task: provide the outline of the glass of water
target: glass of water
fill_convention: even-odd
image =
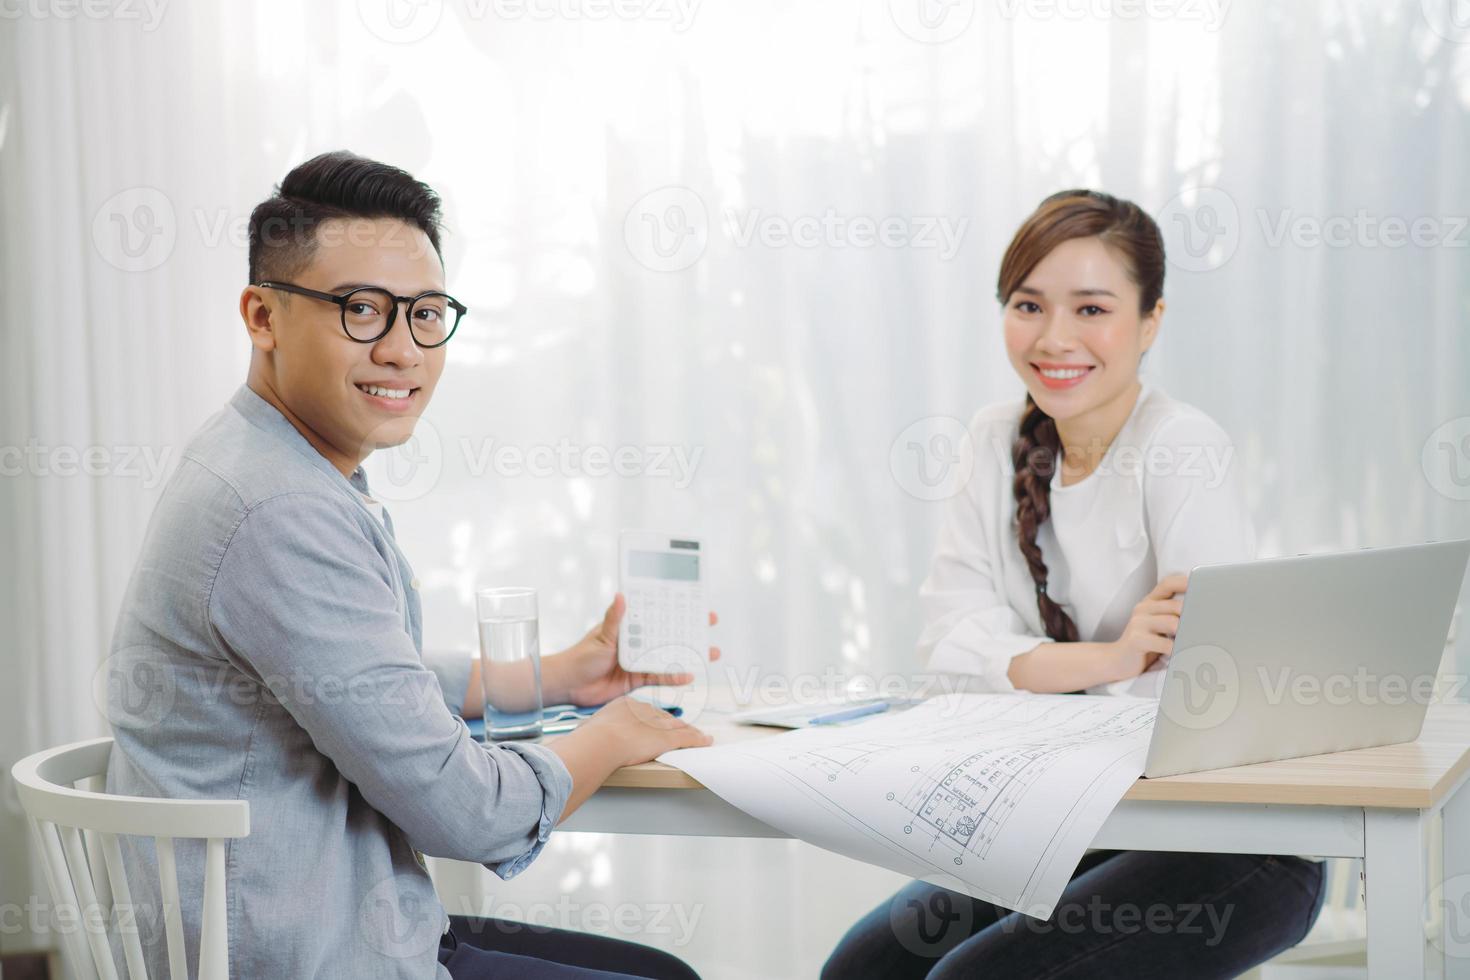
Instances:
[[[486,740],[498,741],[541,737],[542,732],[542,693],[539,650],[537,594],[534,588],[512,587],[481,589],[476,596]]]

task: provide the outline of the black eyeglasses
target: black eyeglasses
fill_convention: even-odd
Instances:
[[[342,294],[333,294],[288,283],[262,281],[253,284],[258,287],[275,289],[337,304],[340,308],[342,327],[351,340],[361,343],[374,343],[386,336],[392,329],[400,302],[408,304],[408,323],[411,335],[417,346],[425,349],[438,347],[448,342],[467,310],[465,306],[443,292],[431,291],[412,296],[397,296],[385,289],[371,286],[359,287]]]

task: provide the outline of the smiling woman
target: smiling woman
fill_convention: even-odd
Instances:
[[[1178,625],[1189,569],[1198,563],[1254,558],[1254,532],[1235,482],[1190,465],[1191,450],[1229,445],[1228,436],[1203,413],[1139,379],[1139,362],[1158,334],[1163,311],[1163,248],[1157,226],[1137,205],[1094,191],[1072,190],[1051,196],[1021,225],[1002,260],[998,284],[1009,359],[1028,390],[1023,406],[1004,402],[981,410],[971,427],[974,445],[997,450],[978,458],[970,485],[951,500],[930,575],[921,589],[927,616],[921,643],[930,671],[957,675],[966,689],[1156,694]],[[1322,864],[1298,857],[1094,851],[1084,858],[1043,930],[1018,929],[1014,912],[916,881],[852,927],[829,959],[823,977],[1104,976],[1175,975],[1233,977],[1301,940],[1317,916],[1323,896]],[[1206,944],[1185,932],[1153,931],[1120,944],[1101,923],[1073,929],[1065,923],[1100,906],[1193,907],[1227,918],[1238,910],[1250,910]],[[939,931],[923,957],[893,938],[941,909]]]
[[[1002,261],[996,297],[1004,304],[1005,341],[1010,360],[1027,387],[1026,405],[1012,452],[1019,546],[1037,586],[1037,604],[1048,635],[1054,640],[1077,641],[1077,626],[1047,592],[1048,569],[1037,541],[1038,527],[1048,519],[1052,468],[1060,463],[1064,487],[1092,472],[1138,401],[1140,362],[1157,335],[1163,313],[1164,251],[1158,227],[1137,205],[1095,191],[1069,190],[1049,196],[1017,231]]]

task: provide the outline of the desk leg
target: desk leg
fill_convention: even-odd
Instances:
[[[1470,790],[1462,783],[1442,805],[1442,884],[1432,896],[1440,918],[1437,944],[1444,952],[1444,972],[1447,980],[1470,980]]]
[[[1365,809],[1364,871],[1366,887],[1367,934],[1367,960],[1369,980],[1397,980],[1426,976],[1428,964],[1424,924],[1427,898],[1426,861],[1428,817],[1422,810]]]

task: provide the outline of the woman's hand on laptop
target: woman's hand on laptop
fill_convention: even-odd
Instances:
[[[1173,639],[1177,632],[1183,601],[1180,597],[1186,590],[1188,573],[1176,573],[1165,576],[1149,594],[1136,605],[1121,635],[1112,645],[1117,660],[1118,680],[1128,679],[1139,675],[1172,653]]]
[[[542,673],[544,700],[547,704],[568,703],[579,705],[596,705],[608,702],[638,687],[653,685],[686,685],[692,683],[694,675],[690,673],[651,673],[626,671],[619,665],[617,656],[619,627],[627,606],[624,597],[619,592],[607,610],[603,620],[568,650],[543,658]],[[719,648],[712,646],[709,651],[709,661],[718,660],[721,654]],[[712,627],[719,619],[712,610],[708,619]]]

